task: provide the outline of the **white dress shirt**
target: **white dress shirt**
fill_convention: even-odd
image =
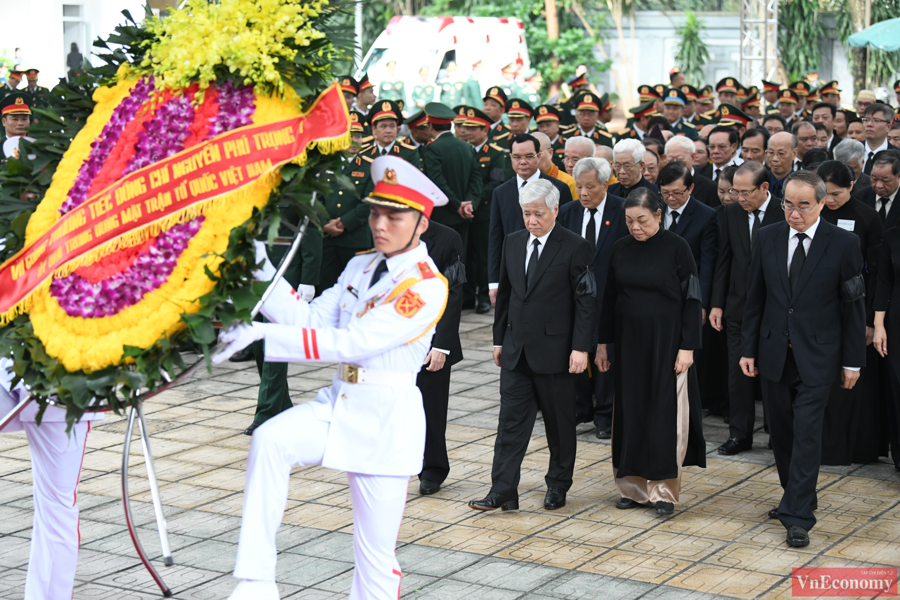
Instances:
[[[870,153],[876,154],[881,151],[887,150],[888,146],[888,141],[886,137],[881,145],[874,149],[870,148],[868,141],[866,142],[865,147],[866,152],[863,158],[862,165],[863,171],[865,168],[865,164],[868,159]]]
[[[788,243],[788,273],[790,273],[790,265],[795,251],[798,245],[797,231],[791,228]],[[803,241],[805,254],[808,256],[812,241],[819,225],[821,220],[819,219],[810,227],[804,232],[807,237]],[[848,367],[844,366],[843,369],[853,371],[859,371],[860,367]]]
[[[673,219],[672,215],[675,211],[680,215],[678,216],[679,222],[683,218],[686,208],[691,200],[690,196],[687,201],[682,205],[678,208],[673,210],[671,207],[667,207],[667,210],[665,216],[665,229],[669,231]]]
[[[534,236],[533,234],[529,234],[529,236],[526,248],[525,269],[526,275],[530,258],[534,250],[534,240],[539,240],[540,244],[538,247],[538,260],[540,259],[548,237],[552,231],[553,227],[548,232],[539,238]]]
[[[888,200],[884,203],[885,205],[885,215],[889,214],[893,202],[897,194],[898,190],[894,190],[896,191],[886,199]],[[881,209],[882,203],[882,196],[876,196],[875,206],[875,210],[878,211]]]
[[[484,146],[484,145],[488,143],[488,142],[486,139],[483,143],[477,146],[473,146],[474,150],[476,154],[479,153]]]
[[[729,162],[721,166],[713,164],[712,177],[713,181],[717,181],[718,175],[726,168],[730,166],[740,166],[745,161],[736,155],[729,161]]]
[[[769,193],[765,202],[757,209],[759,211],[759,215],[760,227],[764,217],[772,198],[771,194]],[[752,238],[754,219],[753,211],[748,211],[748,225],[751,237]]]
[[[540,177],[540,170],[538,169],[532,176],[525,180],[517,173],[516,176],[517,184],[517,188],[521,191],[523,185],[527,182],[532,182],[538,180]]]
[[[379,144],[376,141],[375,145],[378,149],[378,154],[381,155],[382,153],[389,154],[390,154],[395,142],[390,142],[392,143],[385,147],[383,147]]]
[[[605,208],[605,204],[607,197],[605,194],[603,199],[597,207],[597,211],[594,215],[595,227],[595,236],[594,245],[600,237],[599,236],[603,213]],[[583,211],[583,219],[581,231],[581,236],[586,239],[587,230],[587,226],[590,221],[591,217],[590,209],[584,208]]]

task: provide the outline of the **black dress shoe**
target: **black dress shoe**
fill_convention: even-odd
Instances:
[[[576,414],[576,424],[589,423],[593,422],[593,415],[583,414]]]
[[[669,502],[657,501],[655,504],[656,513],[660,515],[666,515],[673,514],[674,510],[674,504]]]
[[[564,490],[557,488],[549,488],[545,496],[544,503],[544,508],[548,510],[555,510],[564,507],[566,503],[566,493]]]
[[[433,494],[437,492],[441,489],[441,484],[433,482],[426,480],[420,480],[419,494],[424,495],[429,495]]]
[[[499,508],[503,511],[514,510],[519,510],[518,499],[513,499],[507,498],[498,494],[490,493],[482,500],[475,500],[468,503],[468,507],[476,510],[489,511]]]
[[[475,308],[476,314],[485,314],[490,312],[491,305],[490,302],[480,302]]]
[[[752,440],[740,440],[737,438],[729,438],[725,443],[718,448],[718,454],[723,455],[735,455],[741,452],[750,450],[752,447]]]
[[[254,354],[252,348],[249,346],[231,356],[228,360],[233,363],[246,362],[254,360]]]
[[[788,545],[792,547],[805,547],[809,545],[809,539],[808,532],[799,526],[793,525],[787,528],[786,540]]]
[[[611,439],[611,428],[597,428],[596,435],[597,439]]]
[[[618,509],[630,509],[642,507],[643,505],[631,499],[627,498],[621,498],[616,502],[615,507]]]
[[[778,519],[778,511],[777,507],[768,511],[768,517],[772,519]],[[816,511],[818,507],[817,504],[817,498],[813,498],[815,499],[811,503],[811,510]]]
[[[242,432],[245,435],[252,436],[254,431],[258,428],[261,424],[254,421],[251,425]]]

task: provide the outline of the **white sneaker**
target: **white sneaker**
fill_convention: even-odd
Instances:
[[[275,582],[241,580],[228,598],[228,600],[280,600],[278,589]]]

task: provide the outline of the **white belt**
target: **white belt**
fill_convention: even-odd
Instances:
[[[342,363],[339,366],[339,375],[341,380],[348,383],[387,386],[415,386],[417,373],[409,371],[395,371],[377,370],[362,368]]]

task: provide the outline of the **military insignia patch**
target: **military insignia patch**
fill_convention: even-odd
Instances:
[[[424,300],[416,293],[411,290],[408,290],[395,301],[395,310],[402,316],[408,318],[412,318],[425,304]]]
[[[358,178],[365,177],[365,173],[360,171],[354,171],[352,172],[351,173],[351,177]]]
[[[391,106],[389,102],[383,102],[382,105],[382,110],[385,111],[389,111],[391,110]]]
[[[397,174],[394,169],[386,169],[383,176],[383,182],[388,184],[397,185],[398,181]]]

